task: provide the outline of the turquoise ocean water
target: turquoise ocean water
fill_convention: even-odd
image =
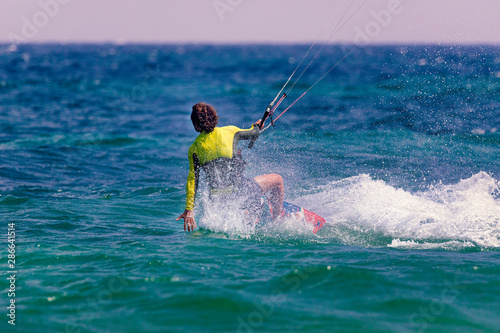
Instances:
[[[327,224],[314,236],[310,226],[289,222],[276,225],[263,223],[254,230],[245,228],[234,212],[207,216],[206,186],[201,186],[196,212],[199,229],[187,234],[176,217],[184,211],[188,148],[197,135],[189,120],[191,105],[204,100],[219,110],[220,124],[246,127],[259,118],[310,45],[251,45],[229,46],[189,45],[0,45],[0,211],[2,218],[2,269],[0,325],[1,332],[500,332],[500,47],[489,46],[381,46],[356,49],[259,139],[251,150],[241,145],[249,177],[274,172],[283,175],[287,200],[324,216]],[[299,96],[351,48],[347,46],[328,46],[295,86],[280,110]],[[15,298],[9,296],[7,225],[15,228]],[[8,324],[9,300],[15,299],[15,326]]]

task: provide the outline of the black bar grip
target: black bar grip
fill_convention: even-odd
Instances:
[[[266,109],[266,110],[261,120],[261,122],[259,126],[259,129],[262,130],[264,126],[264,124],[268,117],[270,112],[273,105],[273,103],[271,103]],[[250,150],[253,146],[257,138],[253,138],[255,139],[252,139],[248,146],[248,147]]]

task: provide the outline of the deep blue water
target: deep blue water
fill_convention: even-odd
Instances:
[[[231,212],[224,217],[207,215],[206,186],[201,186],[196,213],[199,230],[187,234],[176,217],[184,210],[188,147],[196,136],[189,117],[192,105],[203,100],[217,107],[221,125],[247,127],[259,118],[310,45],[251,45],[229,46],[191,45],[0,45],[0,211],[3,223],[1,312],[1,331],[16,332],[164,332],[499,332],[500,324],[500,46],[376,46],[356,49],[258,139],[251,151],[241,144],[249,177],[274,172],[283,175],[287,200],[324,216],[327,224],[314,236],[308,226],[289,221],[278,225],[264,224],[249,232]],[[327,46],[298,82],[278,111],[282,111],[352,48],[348,46]],[[9,222],[16,225],[16,326],[8,325],[7,232]]]

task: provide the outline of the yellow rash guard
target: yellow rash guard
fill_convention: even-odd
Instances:
[[[206,172],[208,184],[211,189],[220,189],[238,183],[242,177],[243,169],[243,162],[240,155],[237,152],[237,143],[241,140],[250,140],[258,137],[260,132],[258,127],[252,125],[251,129],[242,130],[235,126],[217,127],[209,133],[203,132],[197,137],[189,149],[188,156],[190,167],[186,187],[186,210],[193,210],[195,203],[195,198],[198,184],[200,166]]]

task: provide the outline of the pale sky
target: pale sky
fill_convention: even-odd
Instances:
[[[100,42],[179,43],[284,43],[313,42],[319,35],[321,40],[328,40],[338,22],[341,29],[332,37],[331,42],[396,43],[415,43],[476,44],[487,43],[500,44],[500,0],[285,0],[0,0],[0,44],[11,41],[40,42]]]

